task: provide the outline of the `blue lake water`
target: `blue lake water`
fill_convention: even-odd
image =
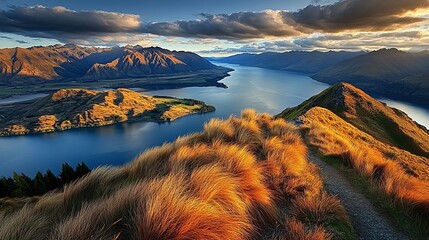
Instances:
[[[82,161],[92,168],[102,165],[120,165],[130,161],[144,150],[164,143],[173,141],[179,136],[202,130],[204,123],[213,117],[226,118],[232,114],[237,116],[244,108],[253,108],[260,112],[267,112],[271,114],[276,114],[288,107],[295,106],[310,97],[326,89],[329,85],[318,82],[304,75],[283,71],[224,64],[218,64],[235,69],[230,76],[221,81],[229,87],[227,89],[212,87],[195,87],[144,92],[149,95],[162,95],[183,98],[194,98],[215,106],[217,110],[211,113],[187,116],[170,123],[161,124],[148,122],[127,123],[95,128],[79,129],[45,134],[0,138],[0,176],[9,176],[15,171],[33,175],[39,170],[44,171],[48,169],[58,172],[62,163],[66,162],[73,166]],[[420,123],[429,126],[429,110],[421,108],[415,108],[411,105],[403,103],[391,101],[397,107],[407,112],[408,106],[419,119]]]

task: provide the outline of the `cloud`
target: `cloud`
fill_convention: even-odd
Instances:
[[[400,26],[408,25],[412,23],[423,21],[424,19],[410,15],[404,15],[408,12],[429,7],[429,0],[342,0],[330,5],[310,5],[296,12],[290,13],[285,13],[284,17],[288,19],[291,18],[297,23],[311,29],[329,32],[338,32],[344,30],[364,30],[377,31],[391,29]]]
[[[336,34],[328,34],[303,38],[298,38],[292,41],[301,49],[304,50],[312,50],[316,49],[321,50],[374,50],[382,48],[399,48],[405,50],[412,50],[419,51],[427,49],[429,46],[429,35],[423,32],[417,31],[406,31],[404,32],[393,32],[371,33],[358,33]]]
[[[28,44],[28,42],[23,40],[14,40],[18,43],[23,44]]]
[[[233,54],[242,53],[250,53],[273,52],[281,52],[298,49],[300,47],[291,41],[286,40],[284,41],[278,41],[260,42],[252,43],[234,47],[225,48],[217,47],[213,49],[209,50],[198,51],[198,53],[205,54],[205,55],[210,54],[214,55],[225,54],[229,55]]]
[[[93,34],[108,33],[129,32],[136,31],[140,26],[140,18],[138,15],[101,11],[73,11],[60,6],[50,8],[42,6],[26,7],[18,7],[14,6],[7,10],[0,11],[0,32],[18,33],[38,37],[50,37],[59,39],[62,34]]]
[[[12,38],[7,36],[0,36],[0,38],[5,39],[12,40]],[[2,0],[0,0],[0,1],[1,1]]]
[[[150,23],[144,26],[144,31],[159,35],[206,38],[214,37],[224,39],[251,39],[269,37],[279,37],[298,36],[318,32],[339,32],[347,30],[381,31],[394,29],[427,20],[421,17],[418,17],[406,14],[412,11],[429,7],[429,0],[388,0],[342,0],[328,5],[310,5],[295,12],[270,10],[262,12],[244,12],[229,14],[221,14],[217,15],[201,14],[202,19],[198,20],[154,23]],[[327,1],[317,0],[313,3],[323,3]]]
[[[342,0],[328,5],[310,5],[304,8],[293,12],[281,10],[268,10],[260,12],[242,12],[227,14],[200,14],[197,20],[166,22],[154,22],[142,23],[139,15],[102,11],[74,11],[60,6],[54,7],[35,6],[31,7],[12,7],[6,10],[0,10],[0,32],[9,33],[14,33],[35,38],[46,38],[55,39],[61,42],[88,45],[111,45],[144,41],[147,36],[158,35],[156,36],[180,37],[196,39],[217,39],[232,40],[236,42],[251,41],[255,39],[301,38],[316,33],[333,33],[345,31],[381,31],[390,30],[426,20],[421,16],[414,15],[410,12],[429,8],[429,0]],[[327,3],[323,0],[315,0],[312,2],[316,4]]]
[[[185,21],[150,23],[143,26],[143,32],[166,36],[192,37],[197,38],[209,38],[232,39],[261,38],[268,36],[280,37],[281,36],[293,36],[300,35],[299,26],[297,26],[283,17],[284,11],[279,11],[268,10],[261,12],[243,12],[228,14],[210,15],[212,14],[200,14],[201,19],[197,20]]]

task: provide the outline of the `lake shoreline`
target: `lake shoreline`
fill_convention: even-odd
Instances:
[[[110,79],[86,82],[78,81],[52,81],[41,84],[28,85],[24,86],[11,86],[1,85],[0,97],[0,101],[6,101],[9,99],[27,95],[42,94],[50,94],[60,89],[69,88],[78,88],[92,90],[92,89],[107,88],[113,89],[124,88],[141,88],[150,91],[166,89],[175,89],[187,87],[208,87],[213,86],[223,88],[227,88],[227,86],[219,81],[229,76],[233,69],[219,66],[212,69],[178,74],[169,74],[153,76],[133,77],[122,79]]]
[[[34,175],[38,170],[43,171],[50,169],[55,173],[60,172],[59,163],[66,162],[73,166],[82,161],[88,164],[89,168],[96,168],[100,166],[117,166],[125,164],[147,149],[159,146],[177,139],[177,137],[183,136],[203,130],[205,123],[213,118],[225,119],[232,115],[239,116],[242,109],[252,108],[261,113],[265,112],[272,115],[278,114],[288,107],[295,107],[310,97],[315,95],[328,88],[328,84],[321,83],[301,74],[296,74],[284,71],[225,64],[220,66],[236,69],[220,82],[227,85],[227,89],[216,87],[190,87],[178,89],[169,89],[141,92],[149,96],[172,96],[176,98],[188,98],[197,99],[216,107],[216,111],[202,114],[194,114],[178,119],[171,123],[140,122],[122,123],[95,128],[80,128],[62,132],[55,132],[47,134],[36,134],[21,136],[0,138],[0,175],[9,176],[15,171],[24,173],[28,175]],[[429,111],[421,108],[416,108],[411,105],[403,104],[397,107],[408,114],[412,119],[428,127]]]

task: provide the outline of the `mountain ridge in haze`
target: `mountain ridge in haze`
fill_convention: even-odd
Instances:
[[[415,52],[406,52],[395,49],[381,49],[339,63],[314,74],[312,78],[319,81],[332,84],[343,81],[347,81],[368,92],[378,94],[392,98],[425,104],[429,103],[429,51]]]
[[[326,52],[314,51],[310,52],[306,51],[293,51],[289,52],[280,53],[274,52],[269,52],[258,54],[249,54],[247,53],[235,55],[229,57],[218,59],[218,61],[227,63],[238,64],[246,66],[253,66],[258,67],[278,69],[298,72],[313,73],[317,72],[327,67],[347,59],[349,59],[360,55],[364,52],[348,52],[344,51],[336,52],[332,51]]]
[[[319,51],[308,52],[294,51],[282,53],[276,53],[270,52],[259,54],[240,54],[220,59],[217,61],[242,65],[293,71],[307,73],[312,78],[318,81],[331,84],[342,82],[349,82],[362,89],[368,92],[390,98],[421,104],[429,104],[429,51],[415,52],[406,52],[394,49],[382,49],[368,53],[362,52],[317,52]]]

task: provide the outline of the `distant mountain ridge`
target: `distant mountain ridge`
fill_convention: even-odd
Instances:
[[[269,52],[258,54],[240,54],[220,59],[217,61],[228,63],[267,68],[279,69],[293,71],[297,72],[314,73],[347,59],[349,59],[364,54],[364,52],[347,52],[343,51],[337,52],[332,51],[328,52],[312,51],[313,52],[303,51],[292,51],[283,53]]]
[[[362,52],[323,52],[315,51],[311,52],[299,51],[295,51],[280,53],[269,52],[260,54],[241,54],[219,59],[217,61],[236,64],[308,73],[315,80],[331,84],[342,82],[349,82],[366,91],[390,98],[408,101],[423,104],[429,104],[429,51],[415,52],[406,52],[394,49],[382,49],[368,53]]]
[[[325,69],[311,76],[316,80],[332,84],[343,81],[347,81],[368,92],[382,95],[387,97],[416,102],[424,104],[429,104],[429,51],[415,52],[406,52],[395,49],[383,49],[350,59],[349,59]]]
[[[21,85],[37,83],[41,83],[51,80],[81,80],[90,81],[102,79],[109,79],[180,73],[184,73],[215,68],[216,66],[196,54],[189,52],[172,51],[156,47],[145,48],[140,46],[132,46],[105,48],[84,47],[73,45],[53,45],[55,46],[41,47],[4,49],[0,49],[0,84],[5,85]]]

